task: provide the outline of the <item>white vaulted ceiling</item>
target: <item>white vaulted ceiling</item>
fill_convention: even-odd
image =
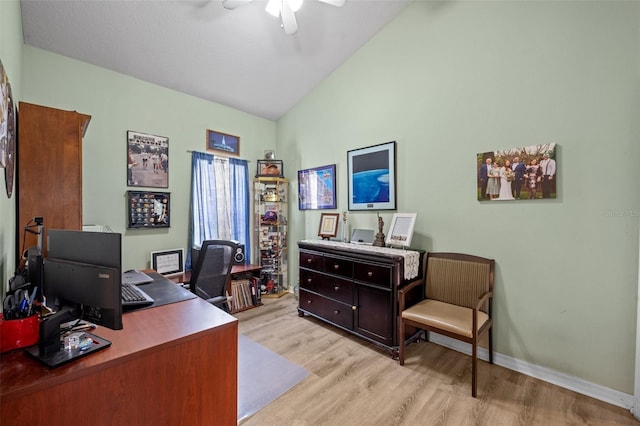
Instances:
[[[269,119],[277,120],[405,8],[411,0],[348,0],[343,7],[337,8],[315,0],[306,0],[296,16],[299,28],[296,34],[289,36],[280,28],[280,21],[265,12],[266,0],[257,0],[231,11],[223,8],[220,0],[108,0],[21,0],[24,42],[30,45],[131,76],[146,81]]]

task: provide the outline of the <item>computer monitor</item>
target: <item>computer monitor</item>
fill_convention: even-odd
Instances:
[[[61,323],[77,318],[82,318],[100,325],[116,330],[122,329],[121,276],[121,235],[117,233],[90,232],[71,230],[48,230],[48,257],[44,260],[43,291],[48,306],[56,311],[55,314],[45,317],[41,323],[40,332],[40,355],[45,356],[60,350],[59,333]]]

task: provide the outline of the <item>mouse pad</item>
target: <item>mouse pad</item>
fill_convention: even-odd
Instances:
[[[140,284],[137,286],[154,299],[154,303],[149,306],[137,309],[137,310],[146,309],[191,299],[198,297],[186,289],[161,275],[157,273],[148,273],[149,276],[153,278],[153,282],[146,284]]]

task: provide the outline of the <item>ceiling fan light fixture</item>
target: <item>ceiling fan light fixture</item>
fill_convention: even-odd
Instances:
[[[294,13],[298,11],[301,7],[303,3],[303,0],[269,0],[266,5],[265,10],[271,15],[275,17],[280,17],[282,12],[283,7],[283,3],[286,2],[289,7]]]
[[[288,2],[293,12],[297,12],[301,7],[303,3],[303,0],[282,0]]]
[[[279,17],[282,6],[282,0],[270,0],[267,2],[266,9],[265,7],[266,12],[275,17]]]

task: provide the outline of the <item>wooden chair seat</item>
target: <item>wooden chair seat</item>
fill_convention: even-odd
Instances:
[[[417,322],[426,327],[430,327],[470,338],[473,338],[473,310],[468,308],[428,299],[421,302],[403,311],[402,316],[403,319]],[[485,312],[477,311],[477,331],[479,331],[490,318]]]

